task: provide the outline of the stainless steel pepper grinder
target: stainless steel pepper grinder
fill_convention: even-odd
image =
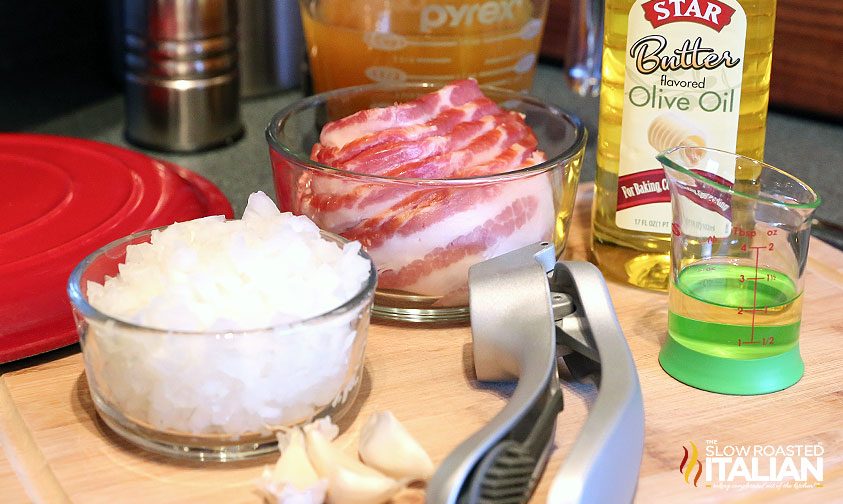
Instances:
[[[123,0],[125,44],[125,95],[126,137],[131,143],[155,150],[186,152],[203,150],[233,142],[243,134],[243,128],[240,117],[236,33],[236,6],[234,0]]]
[[[306,57],[304,50],[304,41],[298,0],[237,0],[239,32],[238,44],[240,87],[241,96],[248,98],[261,96],[298,86],[301,78],[301,63]]]

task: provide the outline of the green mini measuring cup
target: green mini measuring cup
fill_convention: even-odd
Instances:
[[[727,394],[745,395],[764,394],[784,389],[798,382],[804,372],[799,346],[805,267],[807,260],[812,215],[821,202],[820,196],[802,181],[773,166],[742,156],[714,149],[694,147],[675,147],[656,156],[663,165],[671,195],[672,225],[668,335],[658,357],[663,370],[679,381],[700,389]]]

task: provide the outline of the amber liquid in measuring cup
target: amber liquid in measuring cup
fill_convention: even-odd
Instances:
[[[519,91],[528,90],[532,83],[547,10],[547,0],[301,0],[301,12],[314,88],[318,92],[350,86],[380,82],[427,82],[442,84],[460,78],[473,77],[483,84]]]

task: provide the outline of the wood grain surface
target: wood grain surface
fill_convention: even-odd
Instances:
[[[778,0],[772,67],[770,100],[774,105],[813,112],[823,116],[843,119],[843,3],[839,0]]]
[[[638,369],[646,411],[646,438],[636,503],[708,502],[779,503],[792,502],[843,502],[843,351],[840,344],[843,333],[843,254],[814,239],[806,274],[806,298],[800,344],[806,365],[806,376],[790,389],[766,396],[740,397],[713,394],[687,387],[667,376],[657,364],[657,353],[666,333],[666,295],[613,283],[608,286]],[[26,485],[37,485],[44,496],[56,491],[79,503],[148,502],[259,502],[253,486],[264,464],[275,462],[273,457],[242,463],[185,463],[149,454],[115,437],[95,414],[87,386],[80,353],[64,351],[55,356],[33,360],[31,365],[3,373],[0,379],[8,394],[0,394],[4,413],[0,419],[0,434],[6,459],[0,454],[0,502],[27,502]],[[511,388],[485,386],[474,381],[469,328],[463,326],[436,329],[378,324],[371,327],[361,394],[342,436],[350,440],[372,411],[391,409],[439,463],[454,446],[486,423],[502,407]],[[684,447],[693,441],[701,448],[708,439],[724,444],[822,444],[825,450],[823,486],[797,489],[720,489],[687,484],[678,470]],[[565,383],[565,408],[559,419],[555,447],[550,463],[532,502],[544,502],[552,478],[576,436],[597,391],[591,385]],[[591,184],[581,186],[566,258],[584,259],[588,237]],[[605,474],[606,485],[612,484],[612,474]],[[11,463],[24,457],[30,464]]]

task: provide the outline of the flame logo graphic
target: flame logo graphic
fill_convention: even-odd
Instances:
[[[691,452],[683,445],[684,455],[679,467],[680,473],[683,474],[685,482],[690,484],[690,477],[696,467],[696,473],[693,480],[693,483],[696,488],[702,473],[702,468],[701,463],[698,458],[698,450],[696,446],[693,442],[690,442],[691,448]]]

